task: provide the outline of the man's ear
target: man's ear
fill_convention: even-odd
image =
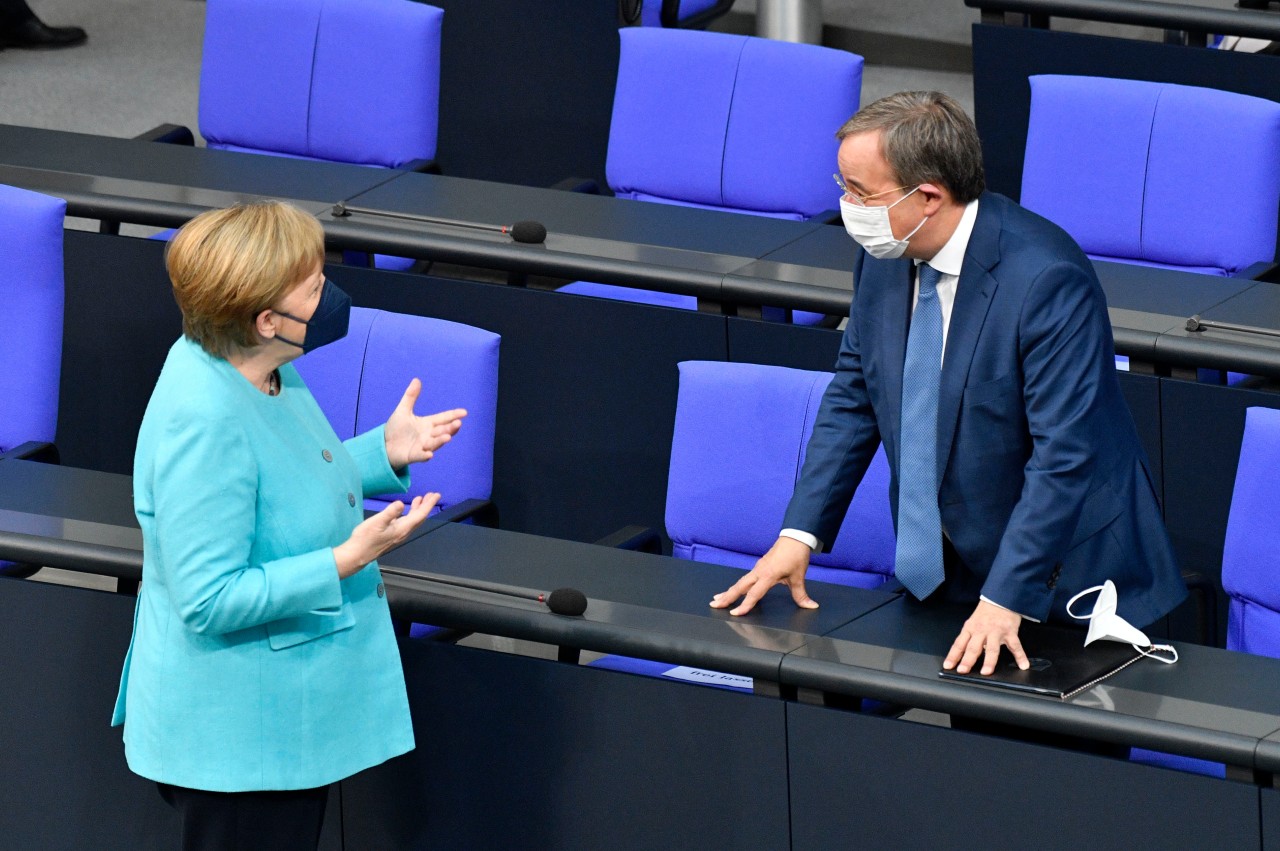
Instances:
[[[950,193],[943,187],[937,184],[925,183],[920,185],[917,192],[925,198],[925,215],[932,217],[950,200]]]

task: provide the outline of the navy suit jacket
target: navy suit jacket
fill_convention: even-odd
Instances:
[[[1161,516],[1148,464],[1118,382],[1106,300],[1089,260],[1065,231],[998,194],[983,194],[960,276],[946,343],[938,410],[938,475],[941,524],[968,577],[969,591],[1031,618],[1065,619],[1065,602],[1079,590],[1113,579],[1119,593],[1119,614],[1140,627],[1174,608],[1186,595]],[[912,305],[914,267],[911,260],[877,261],[859,250],[854,272],[855,293],[833,380],[825,394],[783,527],[810,531],[829,546],[834,540],[853,494],[881,440],[891,467],[890,499],[896,519],[903,366]]]

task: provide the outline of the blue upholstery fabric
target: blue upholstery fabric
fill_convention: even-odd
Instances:
[[[1274,256],[1280,187],[1280,104],[1249,96],[1203,88],[1120,79],[1044,75],[1031,77],[1032,101],[1023,174],[1021,204],[1064,227],[1091,256],[1215,274],[1231,274]],[[1193,187],[1219,187],[1224,194],[1219,200],[1206,200]]]
[[[0,311],[0,403],[0,452],[28,441],[54,441],[57,422],[64,305],[63,228],[66,206],[64,200],[0,184],[0,245],[4,259],[3,307]]]
[[[199,120],[201,132],[211,147],[227,147],[397,168],[415,159],[435,157],[442,9],[404,0],[215,0],[208,5],[200,88]]]
[[[822,395],[833,376],[829,373],[743,363],[692,361],[679,364],[680,380],[670,464],[665,522],[676,557],[748,570],[775,542],[800,469]],[[882,585],[893,575],[895,540],[888,493],[889,470],[882,448],[875,456],[848,510],[833,550],[812,556],[806,580],[872,588]],[[660,676],[675,665],[621,656],[606,656],[590,665],[644,676]]]
[[[338,436],[345,439],[386,421],[413,377],[420,378],[424,386],[415,409],[420,415],[458,407],[469,410],[462,429],[435,458],[411,467],[412,484],[407,499],[429,491],[441,492],[440,510],[468,499],[489,499],[492,489],[494,436],[496,423],[499,336],[484,330],[444,320],[358,308],[352,308],[349,335],[294,362]],[[379,509],[400,496],[366,500],[366,508]]]
[[[763,365],[713,362],[680,363],[680,384],[672,449],[665,520],[675,555],[747,569],[774,543],[800,470],[813,421],[831,374]],[[832,551],[813,555],[810,579],[875,588],[892,576],[895,542],[888,496],[889,468],[881,449],[854,497]]]
[[[1225,537],[1222,567],[1222,586],[1230,598],[1227,648],[1280,658],[1280,531],[1275,522],[1276,478],[1280,465],[1280,411],[1258,407],[1248,408]]]
[[[858,108],[863,58],[840,50],[749,37],[687,30],[631,28],[620,30],[621,50],[606,169],[609,184],[617,197],[804,221],[835,206],[837,199],[830,185],[838,144],[833,132]],[[695,308],[696,299],[678,296],[667,298],[612,286],[576,283],[561,291],[646,303]],[[792,320],[798,324],[817,324],[823,315],[796,310]]]
[[[407,0],[213,0],[208,5],[200,84],[199,123],[208,148],[391,168],[436,156],[439,98],[439,63],[443,10]],[[400,271],[412,267],[413,259],[376,255],[375,267]]]
[[[606,170],[610,187],[623,198],[638,194],[748,212],[797,214],[808,218],[835,206],[829,183],[838,144],[833,132],[858,108],[863,59],[846,51],[742,36],[696,31],[631,28],[620,31],[621,51]]]

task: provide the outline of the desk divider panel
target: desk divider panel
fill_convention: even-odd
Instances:
[[[701,847],[772,850],[789,848],[784,703],[769,698],[463,647],[401,639],[401,651],[415,724],[416,750],[342,783],[344,839],[346,848],[518,848],[575,851]]]
[[[1259,846],[1258,787],[1141,765],[1121,760],[973,733],[801,704],[787,704],[793,851],[824,851],[839,837],[862,848],[1078,848],[1127,850],[1135,848],[1243,848]]]

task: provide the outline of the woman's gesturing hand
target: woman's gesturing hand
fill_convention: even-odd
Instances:
[[[408,513],[404,513],[404,502],[397,500],[378,513],[366,519],[357,526],[346,541],[334,548],[334,555],[340,580],[344,579],[358,572],[368,564],[405,541],[408,537],[427,517],[442,495],[433,492],[414,498]]]
[[[467,413],[465,409],[453,409],[426,416],[417,416],[414,412],[414,407],[421,391],[421,382],[415,377],[406,390],[400,402],[387,421],[384,431],[384,437],[388,459],[393,469],[402,469],[410,464],[429,460],[437,449],[447,442],[458,432]]]

